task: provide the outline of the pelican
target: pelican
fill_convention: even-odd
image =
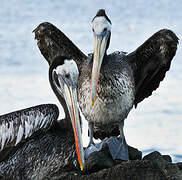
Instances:
[[[55,58],[49,69],[49,80],[52,88],[63,108],[65,112],[65,119],[59,121],[57,120],[59,113],[57,106],[52,104],[41,105],[29,108],[4,115],[0,116],[0,146],[1,150],[0,155],[1,159],[0,168],[0,174],[5,176],[11,175],[14,177],[13,173],[18,174],[18,173],[28,175],[30,170],[26,170],[30,165],[36,169],[31,173],[37,173],[38,170],[47,166],[47,170],[43,174],[49,173],[50,168],[61,169],[69,168],[70,159],[73,155],[74,147],[74,136],[75,138],[75,142],[77,157],[81,170],[83,170],[85,163],[83,147],[82,143],[80,123],[77,105],[77,80],[79,73],[76,63],[72,60],[68,60],[64,57],[60,56]],[[5,158],[4,152],[11,149],[8,153]],[[21,172],[22,167],[26,171]],[[24,146],[22,142],[26,142]]]
[[[160,83],[164,78],[167,71],[169,70],[171,62],[176,53],[178,41],[178,38],[171,30],[163,29],[157,32],[153,35],[134,51],[128,54],[121,51],[117,51],[108,55],[107,50],[109,47],[111,36],[111,21],[108,17],[103,9],[100,9],[92,21],[92,29],[94,37],[94,53],[87,56],[77,47],[73,43],[69,38],[57,28],[49,22],[42,23],[34,30],[35,34],[35,39],[37,39],[37,44],[41,52],[50,65],[50,63],[55,55],[60,54],[75,60],[78,66],[79,72],[80,74],[78,80],[78,100],[80,108],[89,124],[89,134],[90,138],[89,147],[94,146],[93,137],[103,139],[107,137],[111,137],[108,140],[109,148],[113,159],[117,159],[128,160],[128,151],[124,134],[124,122],[133,106],[136,108],[139,103],[152,94],[152,92],[158,88]],[[110,136],[116,136],[113,138]]]

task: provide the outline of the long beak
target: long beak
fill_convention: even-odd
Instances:
[[[93,106],[96,100],[96,96],[98,83],[100,70],[103,59],[106,49],[106,47],[108,38],[107,34],[106,36],[98,36],[94,35],[94,53],[93,66],[92,70],[91,85],[91,105]]]
[[[77,154],[78,160],[78,161],[80,165],[81,170],[85,169],[84,168],[85,162],[83,146],[81,132],[79,117],[77,105],[77,94],[76,87],[68,86],[65,83],[64,88],[65,98],[69,112],[71,119],[72,125],[74,132],[75,141]]]

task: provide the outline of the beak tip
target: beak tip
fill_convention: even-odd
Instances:
[[[95,106],[94,105],[94,101],[92,99],[91,103],[91,107]]]
[[[80,168],[81,168],[81,171],[83,171],[84,167],[82,164]]]

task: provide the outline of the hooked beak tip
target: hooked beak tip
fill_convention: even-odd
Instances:
[[[91,107],[95,106],[94,105],[94,101],[92,99],[91,103]]]
[[[79,166],[81,167],[81,171],[83,171],[84,167],[83,165]]]

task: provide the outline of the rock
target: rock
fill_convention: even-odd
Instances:
[[[169,162],[172,162],[172,158],[168,155],[162,155],[163,159],[164,159]]]
[[[182,162],[178,162],[177,165],[180,170],[182,170]]]
[[[160,159],[164,160],[162,155],[157,151],[153,151],[155,152],[150,153],[142,158],[144,159],[142,160],[149,160],[154,161]]]
[[[100,151],[98,151],[91,153],[86,161],[86,163],[85,172],[89,173],[98,171],[102,169],[109,168],[113,166],[114,166],[114,162],[109,152],[109,150],[107,144],[104,144],[104,145]]]
[[[134,161],[123,162],[115,166],[108,169],[104,169],[97,172],[85,175],[78,174],[72,173],[66,174],[63,178],[63,176],[52,177],[48,177],[47,179],[52,180],[72,179],[77,180],[91,180],[95,179],[114,180],[166,180],[165,176],[164,176],[160,170],[161,169],[156,168],[151,161],[134,160]]]
[[[107,146],[99,153],[91,154],[91,156],[87,163],[90,163],[89,168],[91,168],[84,172],[72,172],[66,173],[56,176],[47,177],[48,180],[63,180],[61,179],[88,180],[99,179],[110,180],[114,179],[115,180],[182,180],[182,173],[179,169],[182,167],[182,163],[175,164],[171,163],[171,157],[168,155],[162,155],[156,151],[151,153],[147,155],[141,160],[141,152],[134,148],[129,147],[130,157],[138,158],[138,160],[130,160],[126,162],[121,162],[115,166],[109,154],[107,154]]]
[[[129,159],[132,160],[141,160],[142,158],[142,152],[137,149],[130,146],[128,146]]]
[[[122,162],[124,161],[120,160],[113,160],[111,154],[109,152],[109,148],[107,143],[105,143],[102,148],[98,153],[98,151],[91,153],[86,161],[86,163],[85,172],[88,173],[99,171],[99,170],[112,167],[113,166]],[[142,158],[142,152],[137,149],[130,146],[128,146],[129,158],[131,160],[141,160]]]
[[[169,158],[168,157],[166,161],[166,156],[162,156],[159,152],[155,151],[156,152],[153,152],[147,155],[142,159],[144,160],[148,160],[152,162],[157,168],[159,168],[166,178],[172,180],[181,180],[182,178],[182,174],[179,170],[178,165],[173,163],[169,162]]]

